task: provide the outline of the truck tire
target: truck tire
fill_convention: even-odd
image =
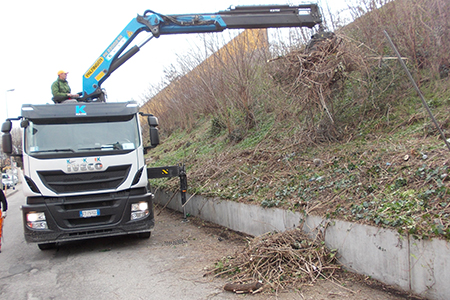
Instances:
[[[56,244],[57,243],[46,243],[42,244],[38,244],[39,249],[43,251],[48,250],[55,248]]]
[[[151,235],[151,232],[145,232],[141,233],[138,233],[137,236],[138,238],[143,239],[149,239]]]

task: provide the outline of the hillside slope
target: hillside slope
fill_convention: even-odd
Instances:
[[[271,53],[242,53],[226,59],[233,61],[218,72],[205,72],[203,79],[186,83],[184,91],[190,89],[189,107],[177,107],[176,118],[171,118],[173,104],[187,95],[171,95],[171,105],[149,101],[146,107],[161,119],[162,144],[148,155],[152,163],[159,166],[185,163],[188,171],[189,193],[251,203],[265,207],[277,207],[334,218],[394,228],[400,232],[420,238],[436,237],[450,239],[449,152],[382,34],[383,30],[389,31],[413,74],[442,129],[448,135],[450,103],[449,79],[445,70],[448,66],[449,42],[442,38],[450,34],[449,16],[450,4],[439,0],[416,0],[412,6],[406,1],[389,1],[380,9],[372,9],[338,32],[334,39],[322,44],[313,52],[306,53],[301,45],[282,56],[275,56]],[[152,180],[155,187],[177,190],[178,180]]]

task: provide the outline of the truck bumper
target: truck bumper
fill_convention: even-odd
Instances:
[[[30,243],[52,243],[104,237],[151,232],[154,227],[153,195],[146,192],[142,194],[130,190],[125,192],[111,193],[99,195],[87,195],[80,197],[71,197],[32,199],[27,199],[27,205],[22,206],[24,232],[25,240]],[[27,215],[34,212],[44,213],[47,228],[40,229],[32,228],[28,225],[29,221]],[[148,209],[145,215],[138,219],[131,220],[131,205],[147,202]],[[94,217],[91,212],[94,212]]]

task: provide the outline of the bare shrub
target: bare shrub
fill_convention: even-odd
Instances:
[[[259,84],[261,72],[260,70],[261,62],[267,59],[268,44],[266,30],[247,30],[223,47],[215,40],[211,39],[205,42],[206,53],[213,53],[202,62],[201,52],[191,53],[188,58],[179,62],[178,70],[183,70],[177,72],[173,70],[169,72],[171,76],[169,85],[151,99],[150,103],[146,104],[154,113],[158,115],[167,129],[176,128],[191,128],[199,116],[210,114],[222,122],[226,127],[230,135],[236,130],[246,131],[256,125],[256,119],[254,115],[254,108],[257,101],[255,97],[258,93],[255,89]]]
[[[392,53],[387,43],[383,31],[387,31],[396,44],[401,54],[409,58],[415,68],[420,69],[425,67],[431,68],[436,75],[440,66],[449,63],[450,49],[450,20],[450,3],[445,0],[382,0],[378,1],[362,1],[356,6],[351,9],[355,21],[343,31],[354,39],[364,43],[381,55]]]

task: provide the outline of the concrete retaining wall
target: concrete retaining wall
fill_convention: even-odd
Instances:
[[[324,234],[326,246],[332,249],[338,249],[340,262],[347,268],[361,274],[365,274],[382,282],[433,300],[450,300],[450,243],[440,240],[424,241],[402,236],[395,231],[337,220],[325,220],[316,216],[307,216],[303,226],[304,231],[314,233],[320,230]],[[304,216],[300,213],[273,208],[267,209],[258,206],[196,196],[192,197],[188,196],[189,201],[185,206],[185,212],[211,222],[224,226],[233,230],[256,236],[272,231],[283,231],[294,228],[301,224]],[[164,205],[174,210],[183,211],[180,198],[177,194],[170,202],[173,194],[160,191],[156,195],[156,203]]]

